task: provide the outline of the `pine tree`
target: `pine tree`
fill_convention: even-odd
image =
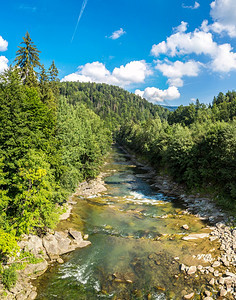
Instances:
[[[54,82],[58,81],[58,73],[59,73],[54,61],[53,59],[51,66],[49,68],[49,75],[50,81]]]
[[[39,67],[40,65],[39,54],[40,52],[36,47],[32,41],[28,32],[27,31],[25,37],[23,37],[23,42],[20,43],[24,45],[25,46],[18,46],[19,50],[16,53],[16,59],[15,57],[16,66],[20,68],[20,75],[23,80],[24,84],[29,85],[34,87],[37,82],[37,75],[34,69],[35,67]]]
[[[59,80],[58,77],[58,73],[59,73],[54,61],[53,59],[51,66],[50,66],[48,71],[49,73],[49,78],[51,83],[51,87],[53,92],[56,97],[60,96],[59,95],[59,91],[58,84]]]

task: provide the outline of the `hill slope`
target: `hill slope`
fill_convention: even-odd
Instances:
[[[63,82],[59,84],[60,90],[60,94],[69,99],[70,103],[75,104],[79,102],[87,103],[86,105],[105,120],[108,127],[113,128],[120,124],[124,123],[128,120],[141,121],[145,121],[149,119],[157,118],[158,116],[162,119],[166,119],[169,113],[168,109],[158,105],[155,105],[142,98],[119,87],[104,84],[73,82]]]

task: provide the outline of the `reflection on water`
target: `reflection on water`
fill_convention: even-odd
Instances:
[[[197,295],[201,291],[204,280],[194,276],[190,277],[187,282],[179,271],[179,261],[188,265],[198,263],[193,256],[199,253],[206,253],[209,249],[209,241],[184,241],[180,238],[186,233],[181,225],[188,224],[190,228],[188,232],[201,232],[205,226],[200,220],[191,215],[186,214],[176,200],[152,189],[149,183],[145,180],[144,171],[133,165],[120,150],[114,148],[103,169],[110,174],[105,180],[108,189],[106,194],[85,199],[79,199],[71,220],[74,227],[89,234],[89,240],[93,243],[90,247],[77,250],[65,257],[66,264],[53,266],[36,282],[39,292],[38,299],[113,299],[181,299],[184,291],[194,289]]]

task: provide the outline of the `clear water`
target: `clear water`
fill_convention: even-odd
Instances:
[[[201,263],[192,256],[201,253],[207,253],[212,246],[208,240],[183,241],[182,238],[186,231],[180,227],[184,224],[189,224],[189,232],[206,232],[206,224],[192,215],[184,215],[183,207],[179,200],[164,195],[158,191],[151,188],[150,181],[143,178],[146,171],[135,166],[121,150],[114,148],[109,157],[103,171],[110,174],[104,179],[108,189],[106,193],[98,197],[80,198],[69,221],[60,224],[60,228],[73,227],[88,234],[92,245],[83,249],[79,249],[64,257],[65,261],[63,265],[56,264],[35,282],[38,289],[38,299],[61,299],[65,300],[84,299],[181,299],[184,293],[195,291],[197,296],[199,295],[206,283],[206,278],[193,275],[187,279],[179,271],[179,264],[196,265]]]

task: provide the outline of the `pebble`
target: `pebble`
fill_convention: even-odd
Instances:
[[[189,294],[184,296],[184,299],[192,299],[194,296],[194,292],[193,292]]]
[[[186,224],[185,223],[182,227],[183,229],[188,230],[189,230],[189,226]]]
[[[188,276],[189,275],[196,273],[197,269],[196,266],[190,266],[187,272]]]
[[[213,286],[215,283],[215,279],[213,277],[209,282],[209,284]]]
[[[219,267],[221,264],[219,261],[215,261],[212,265],[213,268]]]
[[[228,291],[223,288],[221,288],[220,293],[221,298],[222,297],[226,296],[227,292]]]

